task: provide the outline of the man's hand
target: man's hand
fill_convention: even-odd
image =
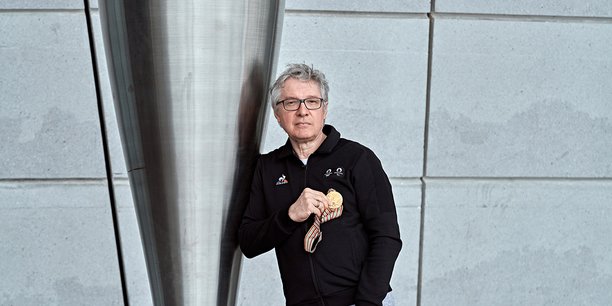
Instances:
[[[302,192],[297,200],[290,207],[288,212],[289,216],[293,221],[298,222],[302,222],[306,220],[313,213],[319,216],[327,209],[330,203],[328,199],[324,193],[309,188],[305,188]]]

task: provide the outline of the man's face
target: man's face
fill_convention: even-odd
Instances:
[[[275,106],[274,114],[279,123],[288,135],[291,140],[298,143],[311,141],[321,134],[324,123],[327,113],[327,105],[324,101],[320,109],[310,110],[302,103],[296,111],[288,111],[283,108],[282,103]],[[315,81],[302,81],[290,78],[285,81],[280,94],[280,101],[288,99],[322,98],[319,86]]]

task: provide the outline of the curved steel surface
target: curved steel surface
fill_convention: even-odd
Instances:
[[[153,297],[155,305],[234,305],[241,255],[237,247],[237,230],[247,200],[255,159],[258,152],[267,106],[267,90],[274,68],[284,2],[265,0],[251,1],[221,0],[217,1],[175,0],[125,0],[121,1],[100,1],[107,56],[124,149],[143,242]]]

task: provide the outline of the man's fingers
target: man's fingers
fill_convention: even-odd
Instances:
[[[330,204],[329,200],[324,193],[309,188],[305,188],[300,196],[303,204],[308,212],[316,214],[317,216],[321,216],[324,211],[328,208]]]

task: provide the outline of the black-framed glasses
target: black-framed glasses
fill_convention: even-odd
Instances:
[[[304,99],[287,99],[279,101],[275,104],[277,105],[282,103],[284,109],[288,111],[295,111],[299,109],[301,103],[304,103],[305,107],[310,110],[315,110],[321,108],[325,100],[321,98],[308,98]]]

